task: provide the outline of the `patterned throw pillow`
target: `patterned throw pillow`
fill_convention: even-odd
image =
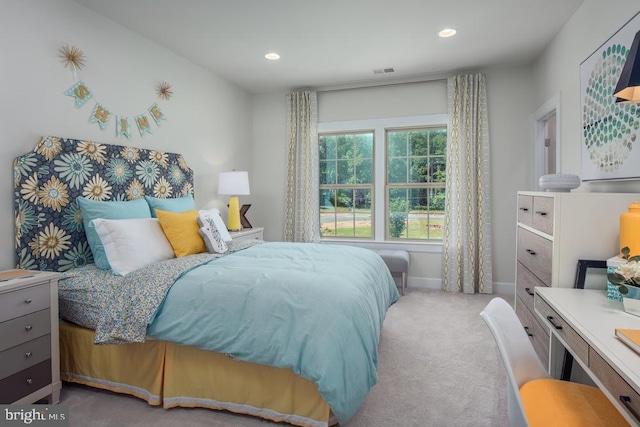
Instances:
[[[229,248],[221,236],[215,223],[212,216],[200,214],[197,221],[200,226],[199,233],[204,241],[209,253],[226,253]]]

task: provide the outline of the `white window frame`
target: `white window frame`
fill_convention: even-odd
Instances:
[[[385,218],[386,210],[386,199],[385,195],[386,185],[386,140],[385,135],[386,129],[437,126],[447,126],[447,114],[426,115],[346,121],[326,122],[318,123],[317,133],[349,133],[373,129],[374,133],[374,204],[372,216],[374,223],[374,239],[365,239],[349,238],[342,239],[334,237],[323,239],[324,242],[353,244],[364,247],[375,248],[401,248],[414,252],[429,252],[440,253],[442,248],[442,241],[419,241],[385,240],[385,229],[386,221],[380,221],[379,218]]]

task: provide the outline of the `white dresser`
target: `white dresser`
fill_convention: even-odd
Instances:
[[[569,288],[574,287],[577,264],[579,259],[596,260],[605,260],[616,255],[619,249],[619,217],[633,201],[640,199],[640,195],[634,193],[534,192],[520,191],[517,196],[518,213],[517,234],[516,289],[515,307],[517,315],[527,331],[540,358],[544,361],[549,361],[549,330],[534,313],[534,287],[539,286],[564,287]]]
[[[58,403],[61,386],[59,370],[58,297],[58,273],[16,270],[0,271],[0,404],[32,404],[45,397],[49,403]]]

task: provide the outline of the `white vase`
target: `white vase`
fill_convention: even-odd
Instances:
[[[640,300],[638,299],[633,298],[623,297],[623,304],[625,312],[638,316],[640,316]]]

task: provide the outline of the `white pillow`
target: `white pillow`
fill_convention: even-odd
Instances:
[[[114,274],[122,276],[153,263],[173,258],[175,257],[173,249],[162,230],[157,218],[110,220],[100,218],[91,220],[104,247],[107,258]]]
[[[204,241],[209,253],[225,253],[228,251],[228,247],[222,238],[211,215],[199,215],[197,221],[200,226],[199,233]]]
[[[220,210],[213,208],[215,209],[204,210],[200,210],[199,213],[201,217],[210,216],[215,224],[218,231],[223,241],[228,242],[232,240],[232,239],[225,224],[220,215]]]

